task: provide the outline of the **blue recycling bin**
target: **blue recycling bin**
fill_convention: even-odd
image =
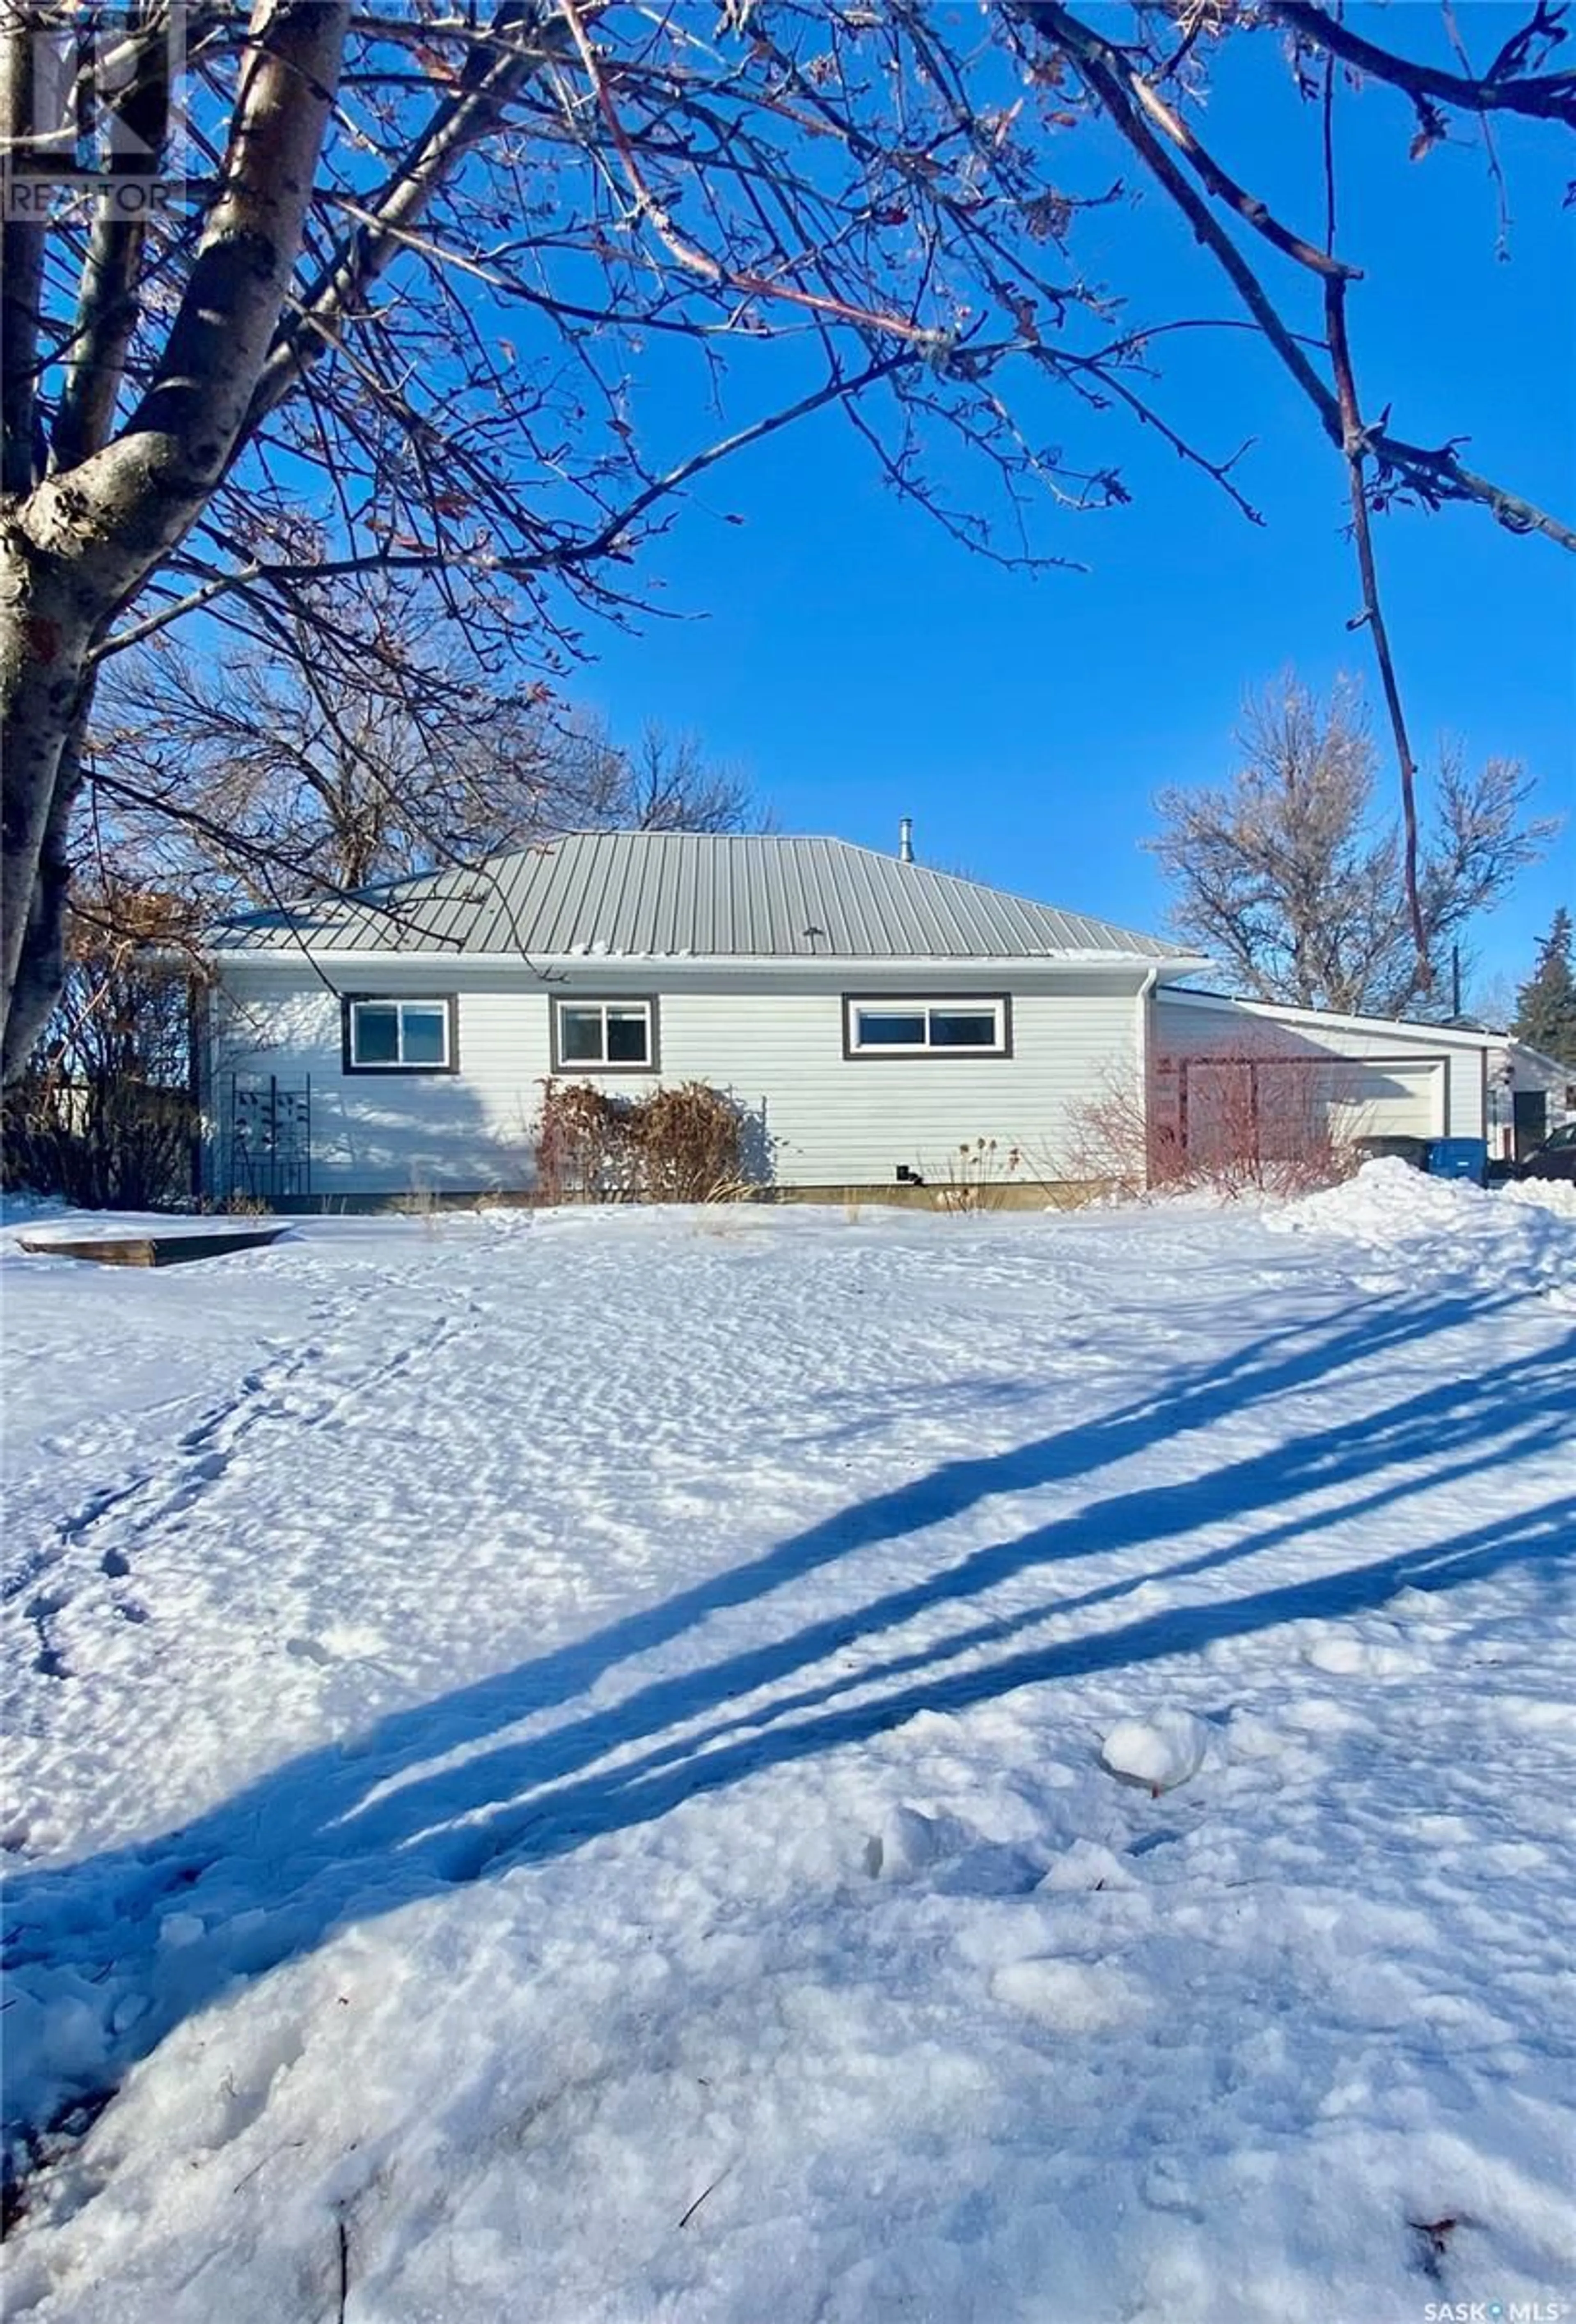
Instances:
[[[1431,1143],[1426,1166],[1427,1174],[1446,1178],[1467,1179],[1479,1185],[1486,1185],[1488,1170],[1488,1147],[1485,1139],[1456,1137],[1435,1139]]]

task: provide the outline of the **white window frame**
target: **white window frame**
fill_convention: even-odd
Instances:
[[[850,994],[844,996],[844,1057],[862,1062],[883,1057],[1002,1058],[1011,1055],[1011,1018],[1009,996],[1002,993],[931,994]],[[987,1014],[994,1016],[995,1038],[990,1045],[936,1044],[929,1037],[932,1014]],[[863,1042],[860,1036],[861,1017],[865,1012],[889,1015],[924,1015],[926,1038],[917,1043]]]
[[[453,1074],[458,1071],[456,1004],[454,994],[386,994],[369,992],[345,995],[343,1070],[348,1074]],[[394,1060],[364,1060],[356,1054],[360,1011],[371,1008],[395,1010],[397,1055]],[[407,1060],[405,1056],[405,1010],[439,1011],[445,1030],[442,1061]]]
[[[559,1075],[621,1074],[652,1074],[658,1070],[658,1012],[655,999],[647,995],[613,994],[562,994],[554,998],[552,1052],[554,1072]],[[607,1014],[610,1010],[626,1012],[638,1010],[644,1014],[646,1031],[646,1056],[641,1062],[608,1058]],[[566,1010],[600,1012],[602,1028],[602,1055],[599,1060],[570,1057],[564,1053],[563,1015]]]

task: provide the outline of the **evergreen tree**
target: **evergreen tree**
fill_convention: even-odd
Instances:
[[[1548,936],[1541,942],[1535,974],[1518,991],[1516,1015],[1510,1028],[1516,1037],[1559,1061],[1576,1066],[1576,973],[1572,966],[1572,921],[1570,910],[1562,906],[1556,910]]]

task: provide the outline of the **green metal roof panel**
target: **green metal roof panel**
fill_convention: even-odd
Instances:
[[[1176,961],[1175,945],[835,839],[782,835],[599,831],[574,833],[454,870],[226,920],[211,932],[222,950],[520,954],[539,959],[869,959],[1070,958]]]

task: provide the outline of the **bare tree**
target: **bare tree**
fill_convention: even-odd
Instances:
[[[620,750],[597,728],[572,730],[563,738],[570,746],[566,779],[557,808],[561,828],[572,818],[584,826],[714,832],[770,828],[771,817],[756,806],[748,780],[733,770],[709,762],[698,738],[688,733],[670,734],[655,724],[647,724],[632,750]]]
[[[128,0],[107,69],[40,110],[60,23],[80,30],[97,12],[11,0],[0,11],[0,156],[6,161],[0,568],[5,1071],[15,1071],[59,989],[69,845],[94,688],[106,659],[178,620],[200,616],[207,635],[297,653],[307,592],[393,572],[430,576],[481,656],[574,655],[585,611],[628,612],[631,558],[697,476],[817,410],[844,410],[896,487],[921,498],[963,541],[1011,562],[1044,561],[1029,501],[1074,512],[1126,498],[1116,467],[1055,449],[1056,410],[1114,413],[1152,429],[1250,514],[1232,452],[1187,441],[1155,401],[1151,368],[1168,329],[1246,330],[1265,339],[1345,464],[1365,624],[1378,650],[1410,816],[1411,759],[1378,591],[1369,513],[1396,500],[1476,503],[1507,525],[1576,547],[1571,528],[1465,465],[1457,444],[1416,445],[1359,395],[1348,309],[1358,262],[1336,252],[1338,108],[1361,78],[1420,143],[1503,115],[1567,130],[1576,119],[1571,74],[1551,67],[1563,12],[1535,0],[1485,66],[1440,65],[1353,32],[1335,8],[1277,0],[1136,0],[1090,23],[1051,0],[1014,0],[955,23],[911,0],[724,0],[719,16],[618,0],[419,0],[353,9],[343,0]],[[1091,123],[1168,203],[1216,268],[1233,312],[1129,318],[1077,259],[1082,214],[1123,190],[1082,161]],[[1284,223],[1198,134],[1222,42],[1249,42],[1267,100],[1289,60],[1323,208],[1323,235]],[[163,213],[84,195],[47,217],[37,194],[92,94],[111,142],[108,185],[139,155],[184,161],[186,199]],[[933,490],[924,452],[937,429],[961,436],[998,486],[998,523]],[[642,435],[654,395],[668,414],[660,457]],[[749,416],[717,417],[724,365]]]
[[[1534,786],[1517,762],[1495,759],[1470,773],[1455,750],[1443,752],[1433,780],[1432,815],[1420,835],[1417,889],[1424,937],[1419,953],[1398,874],[1402,834],[1374,814],[1378,755],[1357,687],[1342,680],[1324,705],[1291,676],[1249,699],[1239,739],[1244,760],[1227,788],[1163,789],[1157,800],[1161,833],[1150,844],[1174,885],[1175,931],[1224,964],[1242,991],[1255,998],[1353,1013],[1401,1016],[1426,999],[1451,946],[1542,850],[1554,826],[1525,817]]]
[[[609,825],[719,830],[740,827],[751,811],[748,783],[709,765],[697,741],[648,728],[633,752],[620,748],[599,724],[565,714],[545,686],[501,691],[473,660],[458,659],[451,624],[432,628],[424,599],[395,586],[341,606],[335,620],[296,631],[289,655],[247,647],[222,666],[160,635],[108,669],[87,749],[94,787],[83,851],[129,877],[219,903],[239,895],[265,903],[461,864],[570,828]]]

